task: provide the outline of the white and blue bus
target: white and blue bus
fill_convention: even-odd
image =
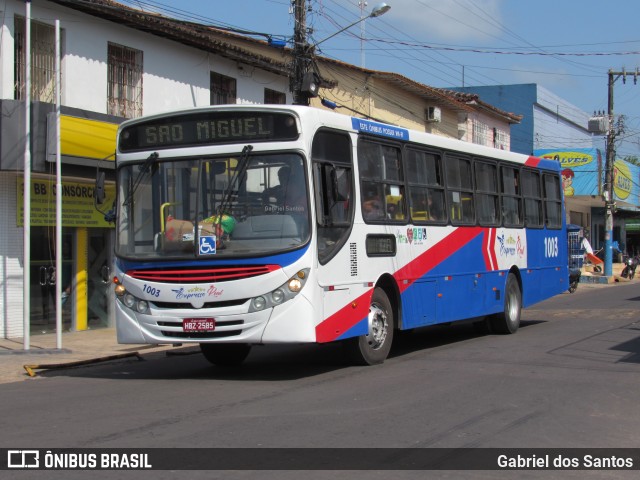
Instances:
[[[471,319],[498,333],[514,333],[519,327],[522,308],[568,290],[567,239],[559,163],[303,106],[231,106],[190,109],[131,120],[120,125],[117,142],[117,188],[115,268],[116,326],[119,343],[152,344],[199,344],[205,357],[217,366],[242,364],[255,344],[342,342],[357,363],[376,364],[386,360],[396,331]]]

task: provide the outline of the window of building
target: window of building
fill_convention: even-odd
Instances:
[[[286,94],[282,92],[276,91],[265,87],[264,92],[264,104],[286,104]]]
[[[236,79],[215,72],[211,72],[210,77],[210,104],[214,105],[233,104],[237,103],[236,83]]]
[[[406,166],[411,216],[416,223],[427,222],[443,222],[447,220],[443,180],[441,155],[412,149],[406,149]]]
[[[509,137],[508,133],[499,129],[494,128],[494,147],[503,150],[507,150]]]
[[[108,47],[108,93],[107,97],[109,114],[127,118],[133,118],[141,116],[143,112],[143,90],[142,86],[143,74],[143,52],[135,49],[109,42]]]
[[[55,30],[53,26],[38,22],[31,21],[31,50],[30,54],[31,68],[31,99],[37,101],[55,103]],[[25,51],[26,47],[25,30],[25,17],[16,16],[14,22],[15,32],[14,55],[14,76],[15,80],[14,89],[15,100],[24,100],[26,96],[26,60]]]
[[[485,145],[485,146],[489,145],[488,133],[489,129],[486,124],[476,119],[472,119],[472,141],[474,144]]]

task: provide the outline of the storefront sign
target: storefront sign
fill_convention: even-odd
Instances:
[[[63,181],[62,186],[62,226],[67,227],[111,228],[115,225],[104,221],[104,214],[96,209],[94,205],[94,184],[77,182]],[[31,226],[56,226],[56,182],[54,178],[35,179],[31,178]],[[24,226],[24,182],[22,177],[17,177],[17,226]],[[105,184],[106,200],[99,208],[104,212],[111,208],[115,198],[115,184]]]

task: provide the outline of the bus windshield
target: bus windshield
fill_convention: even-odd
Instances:
[[[309,237],[309,216],[308,199],[303,158],[297,153],[281,153],[216,157],[163,158],[155,153],[146,162],[122,166],[118,171],[119,199],[117,252],[119,256],[144,260],[193,257],[220,258],[265,255],[293,249],[306,243]]]

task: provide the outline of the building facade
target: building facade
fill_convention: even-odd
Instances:
[[[520,153],[531,155],[537,149],[562,148],[568,150],[593,148],[593,138],[587,129],[589,117],[587,113],[541,86],[536,84],[517,84],[513,85],[503,85],[456,88],[452,90],[478,94],[482,100],[496,107],[522,116],[521,122],[511,128],[511,150]]]

